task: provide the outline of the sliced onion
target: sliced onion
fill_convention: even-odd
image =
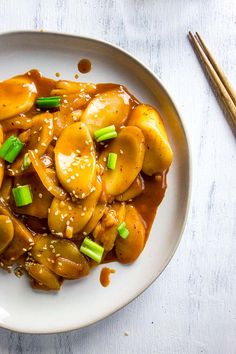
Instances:
[[[65,200],[67,195],[63,189],[59,186],[55,184],[54,180],[47,174],[47,171],[44,165],[38,156],[33,150],[29,150],[29,156],[32,164],[41,181],[45,187],[48,191],[50,193],[57,198],[61,200]]]

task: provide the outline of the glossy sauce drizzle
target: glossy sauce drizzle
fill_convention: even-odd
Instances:
[[[78,64],[78,68],[79,72],[83,73],[84,74],[90,72],[92,67],[90,60],[86,59],[81,59]]]
[[[110,274],[112,274],[116,272],[114,269],[110,269],[110,268],[105,267],[101,270],[100,277],[100,282],[103,287],[105,287],[109,286],[110,282]]]

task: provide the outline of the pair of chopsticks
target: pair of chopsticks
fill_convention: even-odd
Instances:
[[[236,93],[225,74],[216,61],[202,38],[198,32],[194,35],[189,31],[189,37],[196,52],[205,70],[216,93],[220,102],[222,105],[228,116],[231,127],[236,135]]]

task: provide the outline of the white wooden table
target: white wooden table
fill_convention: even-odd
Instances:
[[[186,36],[189,29],[200,31],[236,87],[236,0],[81,0],[0,0],[0,31],[16,30],[20,29],[53,30],[94,36],[117,44],[134,54],[158,74],[175,99],[188,129],[193,154],[193,190],[192,203],[186,229],[181,243],[171,263],[155,283],[141,296],[125,308],[103,321],[88,328],[70,333],[47,336],[23,335],[0,330],[0,354],[36,353],[129,354],[175,354],[196,353],[229,354],[236,353],[236,163],[236,147],[235,140],[195,57]],[[0,291],[4,291],[4,284],[0,284]]]

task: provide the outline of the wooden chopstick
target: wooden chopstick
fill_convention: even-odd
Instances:
[[[212,54],[207,46],[201,36],[197,31],[196,33],[196,37],[204,50],[204,51],[212,65],[227,90],[233,101],[236,106],[236,93],[234,89],[223,71],[218,64],[214,58]]]
[[[191,40],[195,50],[204,68],[207,73],[210,80],[215,90],[220,101],[223,105],[223,107],[227,112],[230,119],[230,124],[235,134],[236,132],[236,95],[234,90],[228,80],[222,69],[221,69],[205,44],[203,40],[199,34],[194,35],[189,31],[189,36]]]

